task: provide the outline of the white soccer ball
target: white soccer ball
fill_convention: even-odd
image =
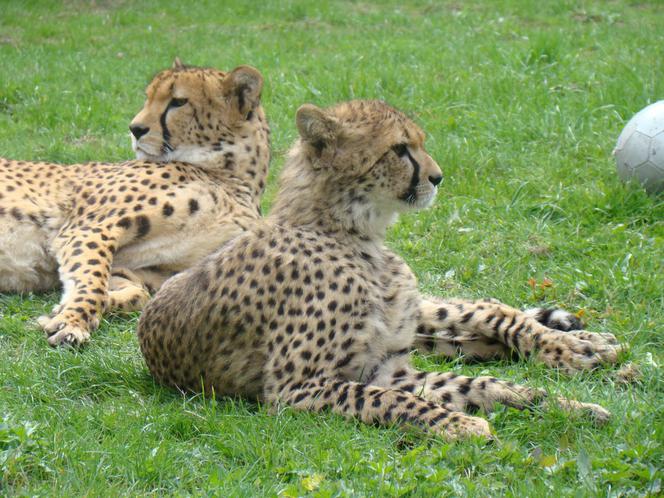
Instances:
[[[618,138],[614,153],[618,174],[623,181],[636,180],[645,188],[648,193],[656,193],[664,190],[664,100],[652,104],[639,111],[627,124]]]

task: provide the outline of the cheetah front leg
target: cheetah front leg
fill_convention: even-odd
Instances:
[[[89,340],[91,331],[97,328],[100,314],[107,305],[110,267],[117,242],[116,234],[86,227],[68,228],[62,230],[55,239],[53,244],[55,255],[59,265],[59,273],[63,288],[63,294],[58,306],[56,306],[52,315],[40,317],[37,322],[47,334],[49,344],[53,346],[62,344],[79,345]]]
[[[526,357],[532,356],[549,366],[560,368],[568,372],[592,369],[603,363],[615,363],[623,346],[618,344],[613,334],[603,334],[580,331],[564,332],[547,327],[529,314],[493,300],[483,301],[446,300],[434,298],[425,298],[421,304],[421,319],[415,346],[450,355],[454,352],[462,352],[481,359],[507,355],[512,351]]]
[[[549,397],[544,390],[532,388],[488,376],[470,377],[448,372],[443,373],[418,371],[398,358],[384,362],[372,382],[383,387],[403,390],[439,404],[448,409],[456,411],[476,411],[481,409],[487,412],[493,411],[498,403],[522,410],[542,406],[549,408],[553,406],[571,412],[577,412],[592,417],[596,422],[603,423],[609,420],[611,414],[601,406],[591,403],[585,403],[560,397]]]
[[[278,396],[267,396],[269,402],[284,402],[296,409],[320,412],[328,409],[345,417],[360,418],[364,423],[381,425],[404,424],[414,425],[449,439],[454,439],[475,435],[490,438],[491,434],[488,422],[482,418],[469,416],[461,412],[450,410],[432,401],[427,400],[408,392],[397,389],[386,389],[378,386],[343,380],[320,377],[301,382],[291,381],[281,389]]]

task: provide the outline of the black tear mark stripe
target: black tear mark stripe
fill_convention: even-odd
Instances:
[[[166,119],[168,113],[170,109],[179,107],[183,105],[187,102],[187,99],[177,99],[173,98],[169,103],[164,111],[160,117],[160,124],[162,128],[163,140],[162,153],[166,153],[169,151],[174,150],[170,143],[171,134],[167,126]],[[196,114],[194,114],[197,123],[200,128],[201,125]],[[171,84],[170,89],[171,93],[173,90],[174,84]]]
[[[170,108],[170,104],[165,110],[160,117],[160,124],[162,128],[162,137],[163,141],[162,148],[162,153],[166,153],[171,150],[170,141],[171,135],[169,130],[167,126],[166,119],[168,112]]]
[[[417,193],[416,188],[419,182],[419,177],[421,168],[419,164],[413,157],[407,147],[405,147],[405,153],[411,163],[413,167],[413,173],[411,179],[410,184],[406,192],[400,196],[400,200],[413,204],[415,202],[417,197]]]

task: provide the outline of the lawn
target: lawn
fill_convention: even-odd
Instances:
[[[573,377],[527,362],[466,363],[419,356],[415,360],[424,369],[503,377],[604,405],[615,417],[604,427],[560,412],[520,412],[504,408],[489,416],[500,441],[489,446],[473,441],[452,444],[416,433],[367,426],[335,416],[271,411],[247,401],[184,396],[154,384],[142,360],[134,333],[137,315],[107,316],[89,346],[80,352],[49,348],[33,319],[56,303],[59,294],[0,296],[0,495],[154,495],[159,494],[235,496],[640,496],[661,494],[664,460],[664,328],[664,200],[619,183],[610,152],[625,121],[648,103],[664,98],[664,5],[657,1],[440,1],[330,2],[233,0],[223,2],[77,1],[0,1],[0,155],[10,158],[69,162],[126,160],[132,156],[127,125],[142,104],[145,83],[177,55],[187,63],[230,69],[242,63],[258,67],[265,76],[264,104],[272,127],[274,155],[265,206],[268,211],[285,151],[295,137],[294,111],[304,101],[324,105],[353,98],[381,98],[406,111],[428,132],[428,150],[441,166],[446,176],[434,208],[404,217],[389,233],[388,244],[409,260],[426,292],[468,298],[491,296],[517,306],[558,305],[582,314],[590,329],[611,331],[632,347],[624,359],[641,365],[642,379],[630,385],[619,384],[613,367]]]

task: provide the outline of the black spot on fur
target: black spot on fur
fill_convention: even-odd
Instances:
[[[139,215],[135,219],[137,226],[137,237],[141,238],[148,234],[151,227],[150,222],[148,217],[144,215]]]
[[[130,228],[132,223],[131,219],[127,217],[122,217],[117,223],[117,225],[125,229],[129,229]]]
[[[18,208],[15,207],[10,210],[11,214],[17,221],[21,221],[23,218],[23,216],[21,212]]]

